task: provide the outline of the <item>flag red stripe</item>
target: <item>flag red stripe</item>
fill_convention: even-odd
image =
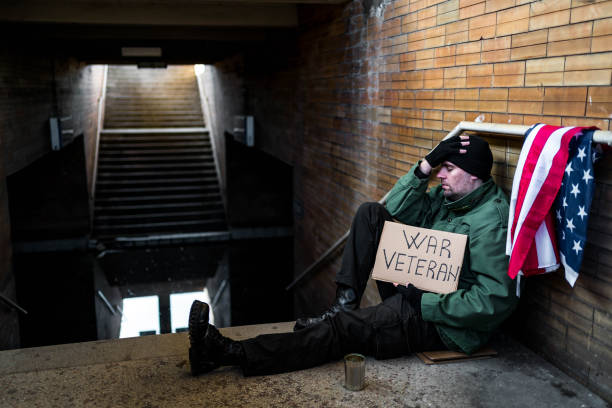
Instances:
[[[516,233],[516,227],[526,194],[529,187],[539,157],[548,139],[556,127],[545,125],[535,134],[533,142],[523,165],[523,167],[515,211],[512,229],[512,237],[514,237]]]
[[[582,127],[569,128],[562,136],[559,148],[554,154],[551,167],[533,203],[532,207],[525,218],[516,238],[516,228],[522,207],[539,157],[543,150],[547,140],[553,132],[560,128],[552,126],[543,126],[535,136],[531,149],[525,161],[521,178],[512,228],[512,238],[514,242],[509,266],[508,275],[514,278],[522,268],[529,269],[538,269],[539,265],[537,261],[537,248],[534,242],[536,232],[549,211],[560,187],[568,156],[568,146],[572,137],[583,129]],[[549,229],[549,235],[553,235],[554,229]]]

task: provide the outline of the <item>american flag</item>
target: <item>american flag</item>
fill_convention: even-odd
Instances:
[[[583,252],[586,240],[588,216],[590,209],[595,187],[594,178],[594,164],[601,156],[601,151],[593,147],[592,142],[594,130],[586,130],[580,138],[571,140],[569,146],[570,158],[566,167],[561,187],[555,202],[555,221],[560,258],[565,270],[566,279],[573,286],[577,278],[583,256]]]
[[[508,275],[514,279],[518,274],[527,276],[554,271],[563,263],[566,268],[566,278],[573,286],[579,270],[586,236],[586,228],[589,210],[593,192],[593,154],[591,149],[592,135],[592,128],[576,127],[559,127],[540,124],[536,124],[527,131],[525,140],[514,177],[511,197],[506,252],[510,257]]]

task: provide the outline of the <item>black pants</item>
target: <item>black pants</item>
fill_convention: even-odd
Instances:
[[[246,357],[243,369],[245,375],[258,375],[279,373],[312,367],[340,358],[349,352],[357,352],[380,359],[398,357],[412,352],[445,348],[434,325],[423,320],[419,312],[410,306],[408,299],[400,293],[392,283],[376,282],[383,302],[376,306],[348,312],[339,312],[333,317],[313,326],[290,333],[263,335],[243,341]],[[336,282],[353,288],[360,298],[363,294],[373,265],[378,244],[385,221],[393,219],[383,206],[377,203],[366,203],[361,206],[354,218],[343,255],[342,266],[336,277]]]

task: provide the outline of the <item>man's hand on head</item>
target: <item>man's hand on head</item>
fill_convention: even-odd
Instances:
[[[420,170],[425,174],[429,174],[433,168],[444,162],[449,155],[459,153],[464,154],[468,151],[464,147],[469,145],[469,136],[465,135],[458,135],[442,141],[427,155],[421,163]]]

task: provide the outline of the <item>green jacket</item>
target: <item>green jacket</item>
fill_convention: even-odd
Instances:
[[[428,180],[417,177],[414,173],[416,164],[409,173],[400,178],[388,196],[386,207],[393,217],[402,223],[427,228],[469,235],[457,291],[446,294],[426,293],[421,297],[422,318],[435,324],[442,340],[451,349],[471,354],[485,345],[493,332],[511,313],[517,305],[516,282],[507,277],[508,258],[505,254],[508,214],[509,210],[507,197],[491,179],[466,196],[454,202],[450,202],[444,198],[441,185],[426,192]]]

